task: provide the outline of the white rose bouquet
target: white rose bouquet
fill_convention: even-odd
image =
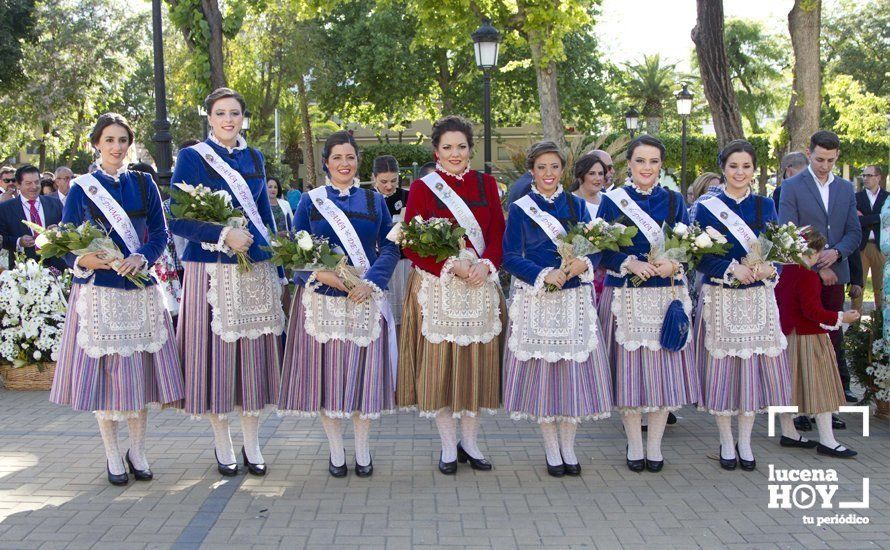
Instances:
[[[66,279],[55,276],[50,270],[32,259],[17,264],[16,268],[0,273],[0,358],[11,363],[16,369],[31,364],[36,365],[40,371],[44,370],[44,362],[56,361],[67,310]]]
[[[599,217],[585,223],[577,223],[569,228],[565,235],[558,239],[557,251],[561,258],[560,269],[564,269],[574,259],[596,253],[603,250],[612,250],[616,251],[622,246],[631,246],[633,237],[638,233],[638,228],[634,226],[628,227],[622,224],[610,224]],[[547,291],[556,291],[557,287],[548,283],[545,287]]]
[[[724,255],[732,248],[725,236],[712,227],[702,228],[696,224],[688,225],[678,221],[673,227],[663,224],[662,229],[664,236],[664,248],[653,247],[651,251],[647,256],[648,261],[669,260],[687,264],[692,270],[705,254]],[[630,281],[638,287],[644,281],[635,275]]]
[[[288,270],[301,271],[311,271],[330,270],[335,271],[343,280],[345,286],[350,289],[360,282],[360,278],[354,268],[346,263],[346,255],[333,250],[327,238],[313,235],[304,230],[272,236],[271,246],[262,248],[271,253],[271,262]]]
[[[808,247],[807,242],[802,234],[806,227],[798,227],[790,221],[783,224],[769,223],[764,231],[759,235],[756,247],[743,262],[747,261],[746,265],[751,265],[758,262],[772,262],[784,264],[795,264],[804,265],[803,255],[807,252]]]
[[[177,183],[172,185],[170,189],[171,201],[170,211],[173,217],[217,224],[225,227],[242,228],[247,228],[247,220],[242,210],[233,207],[231,195],[225,190],[212,191],[203,185],[194,186],[183,183]],[[229,255],[236,254],[240,270],[243,272],[252,270],[252,262],[246,252],[228,252]]]

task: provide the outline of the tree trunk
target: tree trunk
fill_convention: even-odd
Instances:
[[[650,116],[646,118],[646,131],[649,135],[654,136],[659,136],[662,117]]]
[[[744,138],[744,134],[740,112],[735,92],[728,71],[728,61],[724,40],[724,13],[722,0],[697,0],[697,22],[691,33],[692,40],[695,44],[704,90],[712,115],[719,147],[723,148],[731,140]]]
[[[304,184],[304,192],[317,187],[317,182],[314,153],[312,128],[308,108],[308,101],[303,74],[297,78],[297,91],[299,107],[302,125],[303,143],[303,160],[306,172]]]
[[[553,140],[562,150],[566,148],[564,132],[565,131],[559,104],[557,78],[557,67],[555,62],[551,61],[543,64],[543,41],[535,32],[527,37],[531,52],[536,74],[540,113],[543,130],[543,138]]]
[[[218,0],[201,0],[202,8],[204,15],[209,27],[210,35],[208,46],[208,54],[210,62],[210,79],[211,89],[215,89],[226,86],[226,80],[224,70],[222,15],[219,8]]]
[[[789,107],[784,124],[790,138],[789,151],[802,151],[808,147],[810,137],[819,127],[821,96],[820,35],[821,0],[796,0],[788,16],[788,23],[794,55],[792,94]]]

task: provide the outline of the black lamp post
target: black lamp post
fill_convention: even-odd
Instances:
[[[155,93],[155,119],[154,123],[155,133],[152,140],[157,144],[156,159],[159,185],[169,185],[172,174],[172,137],[170,133],[170,124],[167,118],[166,95],[163,47],[161,0],[152,0],[153,45]]]
[[[500,37],[500,33],[491,25],[490,20],[486,18],[478,29],[471,34],[474,44],[476,64],[483,72],[483,83],[484,87],[483,104],[484,128],[484,153],[485,173],[491,174],[491,116],[490,93],[490,71],[497,66]]]
[[[675,94],[676,100],[677,112],[682,118],[682,136],[681,141],[682,145],[681,162],[681,180],[680,185],[683,196],[686,194],[686,174],[687,152],[687,123],[688,117],[691,112],[693,98],[694,96],[688,89],[688,84],[683,82],[682,89]]]
[[[630,134],[631,139],[635,138],[635,133],[639,126],[639,112],[632,106],[625,114],[625,125]]]

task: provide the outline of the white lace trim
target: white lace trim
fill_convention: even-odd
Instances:
[[[205,268],[209,278],[209,287],[206,298],[212,310],[211,331],[226,342],[234,342],[241,338],[254,339],[267,334],[277,335],[283,333],[285,326],[285,318],[280,299],[281,289],[276,269],[268,262],[253,263],[251,271],[240,273],[238,264],[206,264]]]
[[[236,137],[236,143],[235,147],[229,147],[223,144],[211,131],[208,136],[211,141],[221,147],[227,150],[228,153],[231,153],[236,150],[242,150],[247,148],[247,144],[245,138],[239,133]]]
[[[261,409],[257,410],[244,411],[241,406],[235,406],[232,412],[237,413],[237,416],[258,417],[266,412],[277,413],[277,405],[268,404]],[[202,420],[214,417],[220,420],[227,420],[231,413],[215,413],[191,414],[182,409],[175,409],[179,412],[189,415],[191,420]]]
[[[523,412],[510,412],[510,419],[514,421],[522,421],[526,420],[536,422],[540,424],[544,423],[563,422],[574,424],[579,424],[583,422],[603,420],[611,417],[611,412],[596,413],[596,414],[574,417],[560,415],[552,416],[539,416]]]
[[[661,328],[668,307],[674,299],[680,300],[687,315],[691,315],[692,306],[685,283],[681,283],[671,287],[642,287],[638,288],[622,287],[615,287],[613,292],[612,311],[616,321],[615,339],[617,343],[630,352],[644,347],[652,351],[661,351],[660,337]],[[691,338],[687,338],[684,348],[689,345]]]
[[[619,268],[619,272],[615,273],[610,271],[609,273],[619,277],[624,277],[633,273],[629,269],[629,262],[638,258],[632,254],[627,256],[621,264]]]
[[[538,291],[543,290],[545,283],[545,279],[555,268],[551,267],[543,268],[536,278],[533,285],[533,290]],[[513,291],[511,291],[511,300],[515,295],[515,291],[516,287],[514,283],[513,287]]]
[[[508,346],[518,361],[528,361],[532,359],[542,359],[549,363],[567,360],[581,363],[587,361],[591,353],[596,350],[598,343],[598,322],[589,285],[582,285],[574,288],[548,292],[537,290],[518,280],[515,294],[509,307],[511,328]]]
[[[645,406],[635,407],[617,406],[613,409],[622,415],[648,413],[654,413],[662,411],[674,412],[683,408],[682,404],[677,406]]]
[[[234,228],[231,226],[224,226],[216,243],[201,242],[200,245],[202,249],[212,252],[221,252],[230,256],[234,256],[234,251],[224,243],[228,233]]]
[[[382,293],[373,283],[367,283],[375,289],[375,295],[362,303],[358,304],[344,296],[328,296],[314,291],[320,286],[316,283],[306,288],[302,294],[301,300],[304,307],[305,317],[305,332],[322,344],[334,339],[352,342],[361,347],[366,347],[379,338],[381,333],[381,312],[377,306],[378,300]]]
[[[778,309],[773,291],[769,288],[761,285],[744,288],[731,288],[704,284],[702,291],[702,305],[701,318],[705,325],[705,347],[712,358],[738,357],[746,360],[756,355],[776,357],[782,354],[787,346],[787,340],[781,329]]]
[[[499,412],[497,409],[481,408],[477,411],[472,411],[464,409],[464,410],[452,412],[452,418],[459,419],[465,416],[467,417],[474,418],[479,416],[483,413],[490,415],[495,415]],[[422,418],[435,418],[437,415],[440,409],[438,410],[420,410],[418,415]],[[416,410],[415,406],[414,407],[404,408],[401,410]]]
[[[638,186],[637,182],[631,181],[631,186],[633,190],[641,195],[646,196],[651,195],[656,188],[660,186],[660,182],[657,182],[648,189],[644,190]]]
[[[587,270],[583,272],[579,275],[579,278],[582,283],[592,283],[595,277],[595,273],[593,265],[590,261],[589,257],[585,256],[580,258],[587,266]]]
[[[142,289],[126,290],[89,284],[82,287],[76,307],[78,318],[77,345],[90,357],[95,359],[114,354],[127,357],[139,352],[156,353],[162,349],[168,338],[168,333],[164,321],[167,314],[156,286],[149,286]]]
[[[393,414],[399,411],[396,407],[391,409],[387,409],[372,413],[365,413],[358,411],[332,411],[325,408],[320,411],[314,411],[284,410],[280,409],[276,411],[276,416],[281,417],[316,418],[322,414],[328,418],[343,419],[349,419],[357,417],[362,420],[370,419],[371,420],[377,420],[383,415]]]
[[[724,273],[723,277],[721,281],[724,285],[730,286],[734,284],[737,280],[733,273],[733,269],[740,264],[736,259],[732,259],[732,260]]]
[[[86,279],[90,277],[94,274],[94,270],[84,268],[79,265],[79,262],[82,257],[78,256],[75,260],[72,270],[73,275],[78,278]],[[2,242],[2,238],[0,238],[0,242]]]
[[[100,420],[123,421],[138,417],[143,412],[150,410],[160,410],[164,407],[161,403],[155,402],[150,402],[141,410],[96,410],[92,411],[96,418]]]
[[[837,321],[835,325],[831,325],[819,324],[819,325],[823,330],[830,331],[839,330],[844,322],[842,322],[843,316],[843,311],[838,312],[838,317]]]
[[[446,168],[437,161],[436,164],[436,170],[442,174],[447,175],[460,180],[463,181],[463,178],[469,173],[471,169],[468,163],[466,168],[459,174],[454,174],[445,169]]]
[[[757,414],[764,414],[768,412],[768,408],[762,408],[755,410],[742,410],[738,409],[732,410],[717,410],[708,408],[698,405],[697,410],[701,412],[706,412],[715,416],[754,416]]]
[[[563,189],[561,184],[557,185],[555,190],[553,194],[549,197],[546,196],[538,190],[536,185],[533,184],[530,189],[531,192],[539,196],[548,203],[554,204],[557,198],[563,193]]]

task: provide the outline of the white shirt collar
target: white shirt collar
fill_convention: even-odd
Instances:
[[[225,148],[227,152],[231,153],[235,150],[241,150],[246,149],[247,145],[245,139],[239,134],[236,139],[236,143],[235,147],[229,147],[221,143],[215,135],[211,132],[208,137],[214,143],[221,147]]]
[[[470,167],[468,163],[467,167],[459,174],[454,174],[448,171],[438,162],[436,164],[436,170],[442,173],[453,177],[462,180],[466,174],[470,171]]]
[[[115,182],[119,182],[120,177],[123,173],[127,171],[127,167],[122,164],[120,168],[117,172],[113,173],[109,172],[102,168],[101,164],[97,162],[97,171],[101,172],[106,175],[112,178]]]
[[[878,195],[880,192],[880,188],[876,191],[874,193],[867,188],[865,188],[866,193],[867,191],[868,196],[872,198],[872,199],[876,199]]]
[[[24,195],[19,195],[22,203],[24,207],[30,209],[30,204],[29,199],[25,199]],[[35,205],[39,211],[42,207],[42,202],[40,201],[40,197],[38,194],[38,196],[35,200]]]
[[[545,196],[539,191],[534,183],[533,183],[530,189],[532,193],[536,194],[548,203],[553,204],[559,196],[563,193],[563,189],[561,184],[557,186],[554,192],[549,198]]]
[[[828,179],[825,183],[821,183],[818,178],[813,171],[811,167],[808,164],[807,168],[812,176],[814,181],[821,187],[826,187],[834,181],[835,177],[833,173],[829,173]]]
[[[644,196],[651,195],[653,192],[661,183],[657,182],[651,187],[647,190],[642,190],[635,182],[631,181],[631,185],[636,192]]]
[[[751,196],[752,192],[750,187],[746,189],[746,193],[740,198],[736,198],[731,196],[727,193],[726,194],[726,190],[724,187],[723,193],[730,199],[734,201],[738,204],[740,204],[749,197]]]
[[[327,175],[325,178],[325,185],[330,187],[336,191],[340,197],[345,197],[350,195],[353,188],[360,188],[360,181],[357,177],[353,179],[353,183],[350,187],[345,189],[341,189],[335,186]]]

